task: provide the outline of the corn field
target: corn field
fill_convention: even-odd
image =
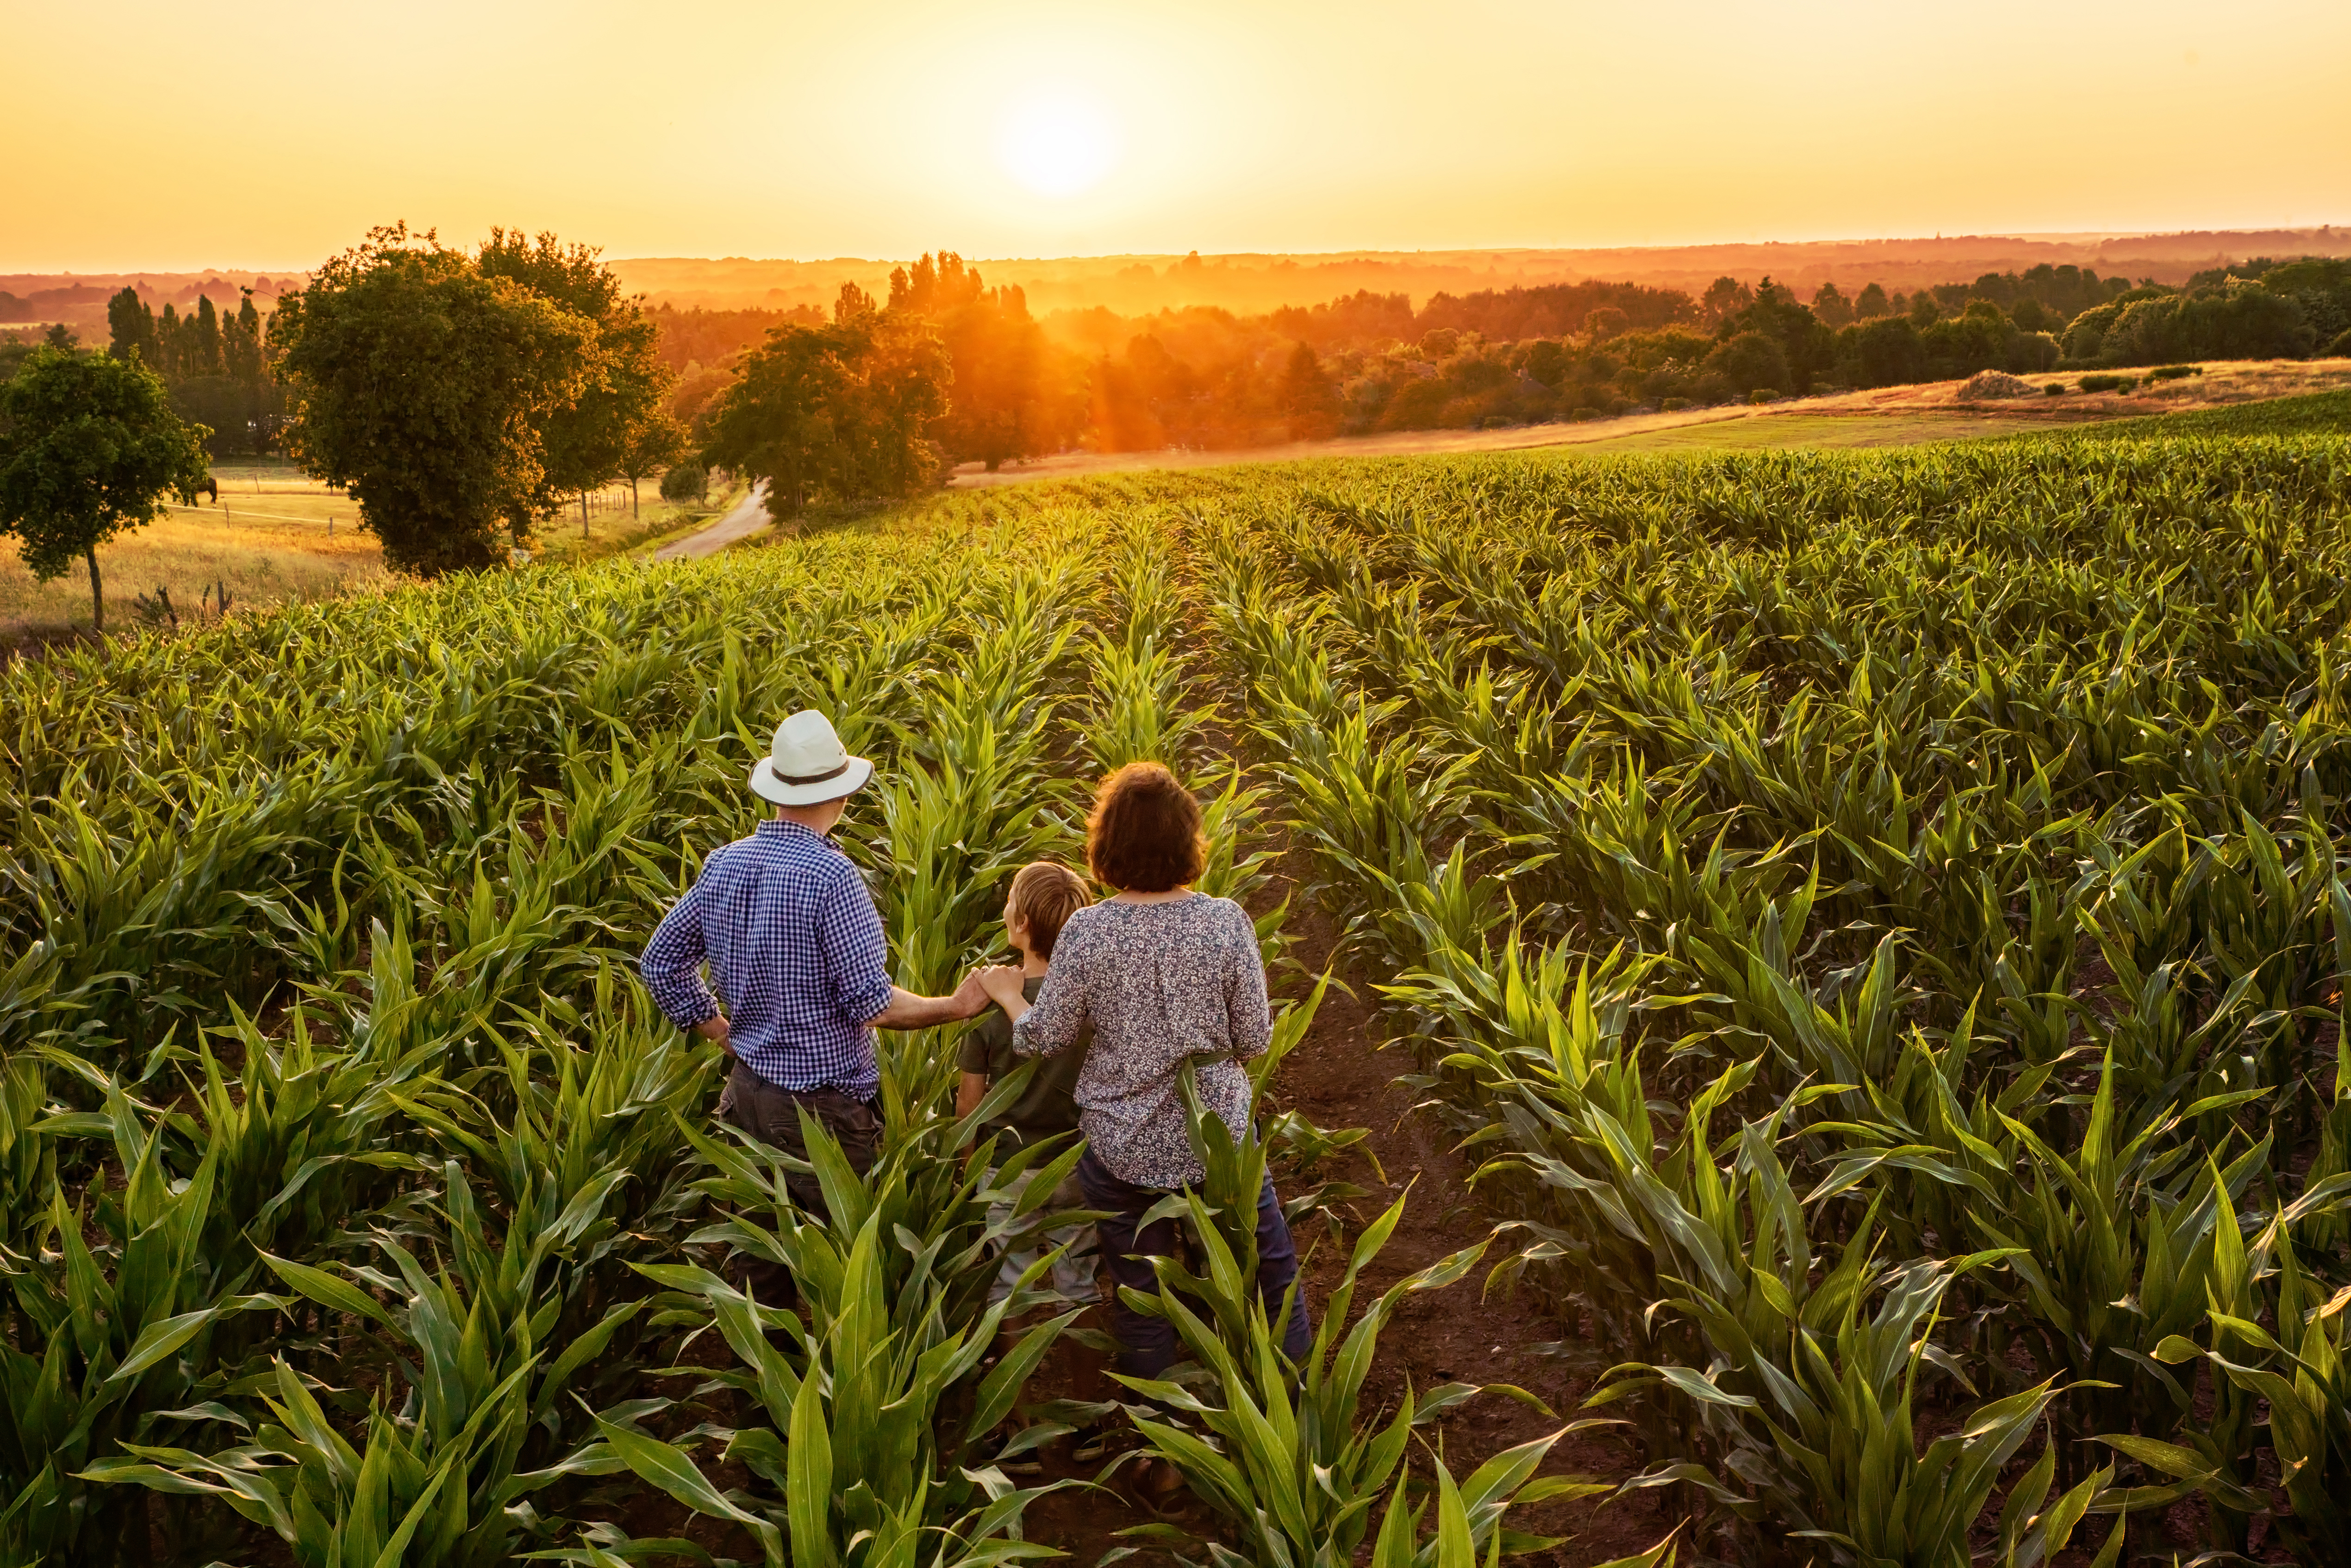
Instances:
[[[1373,1409],[1359,1396],[1395,1303],[1414,1291],[1538,1292],[1591,1399],[1559,1423],[1615,1422],[1687,1527],[1638,1559],[1945,1567],[2203,1554],[2323,1563],[2351,1557],[2351,1051],[2343,1039],[2351,898],[2336,852],[2351,793],[2351,443],[2260,440],[1995,444],[1866,455],[1412,460],[1161,475],[983,492],[686,566],[610,563],[372,594],[12,664],[0,678],[0,1263],[1,1563],[404,1564],[750,1561],[807,1568],[946,1568],[1052,1556],[1004,1463],[1097,1414],[1027,1396],[1072,1318],[987,1300],[996,1242],[1040,1230],[1067,1148],[970,1159],[991,1103],[957,1121],[952,1030],[882,1036],[885,1154],[862,1178],[819,1142],[828,1217],[795,1206],[782,1161],[716,1127],[717,1049],[665,1024],[635,981],[632,958],[705,854],[754,821],[742,776],[784,712],[816,706],[881,769],[840,834],[875,887],[901,985],[934,994],[998,950],[1004,883],[1031,857],[1075,858],[1092,781],[1128,759],[1170,761],[1209,803],[1211,891],[1249,900],[1279,978],[1309,901],[1330,912],[1387,1050],[1364,1057],[1475,1155],[1480,1218],[1447,1260],[1359,1304],[1354,1283],[1396,1222],[1296,1173],[1363,1135],[1271,1114],[1238,1146],[1204,1127],[1210,1174],[1156,1297],[1195,1364],[1181,1380],[1121,1391],[1136,1441],[1180,1471],[1209,1521],[1173,1551],[1208,1563],[1461,1568],[1540,1549],[1510,1510],[1619,1489],[1545,1469],[1555,1437],[1469,1464],[1440,1440],[1458,1385]],[[1291,1204],[1353,1231],[1305,1364],[1282,1360],[1253,1290],[1247,1215],[1270,1158]],[[761,1304],[728,1282],[730,1250],[789,1269],[800,1310]],[[1304,976],[1259,1078],[1270,1089],[1324,991]]]

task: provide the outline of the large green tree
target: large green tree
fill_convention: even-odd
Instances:
[[[96,549],[118,533],[142,526],[162,513],[167,494],[191,504],[207,471],[203,427],[187,424],[173,411],[161,379],[140,361],[45,348],[34,353],[0,390],[0,531],[16,537],[26,565],[41,581],[61,577],[78,557],[87,563],[93,599],[93,626],[102,632],[104,599]]]
[[[601,263],[596,247],[562,242],[550,232],[528,239],[520,232],[495,228],[477,252],[477,265],[485,277],[507,279],[571,310],[590,323],[592,331],[578,393],[542,422],[543,475],[534,503],[536,516],[551,515],[565,496],[583,494],[618,477],[638,478],[667,459],[666,405],[677,377],[659,358],[657,328],[642,311],[642,297],[624,295],[619,279]]]
[[[941,455],[927,434],[945,410],[952,371],[941,344],[922,319],[874,310],[871,298],[852,285],[844,286],[832,324],[820,329],[790,324],[770,331],[765,343],[743,357],[740,378],[721,395],[709,413],[705,460],[768,484],[770,507],[787,516],[819,499],[848,500],[907,495],[936,482]]]
[[[487,568],[504,558],[501,532],[525,538],[549,485],[543,431],[555,414],[572,406],[589,382],[597,329],[579,312],[509,277],[486,276],[472,257],[399,225],[375,230],[363,244],[323,265],[307,289],[281,298],[268,334],[273,361],[289,400],[291,448],[312,474],[348,487],[394,568],[426,574]]]

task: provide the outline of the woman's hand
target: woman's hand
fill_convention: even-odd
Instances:
[[[990,999],[1017,1018],[1019,1011],[1025,1010],[1026,1001],[1024,991],[1025,977],[1021,967],[1015,965],[985,967],[976,973],[983,989]]]

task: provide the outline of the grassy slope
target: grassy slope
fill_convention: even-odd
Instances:
[[[1577,452],[1665,452],[1813,448],[1864,448],[2048,432],[2052,423],[2047,417],[1991,413],[1919,413],[1883,414],[1773,413],[1635,433],[1576,444]]]
[[[2089,438],[2198,437],[2351,434],[2351,388],[2224,407],[2198,410],[2101,423],[2081,434]]]

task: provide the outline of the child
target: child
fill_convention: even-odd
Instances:
[[[991,1009],[963,1040],[956,1113],[969,1115],[991,1085],[1029,1060],[1036,1062],[1027,1091],[977,1133],[978,1142],[995,1135],[998,1150],[1006,1153],[1035,1140],[1076,1134],[1080,1116],[1073,1094],[1086,1055],[1086,1040],[1052,1058],[1021,1058],[1012,1051],[1010,1021],[1000,1009]],[[1016,873],[1002,915],[1023,978],[1023,994],[1033,1001],[1043,983],[1056,939],[1070,915],[1091,902],[1086,884],[1075,872],[1057,863],[1039,861]],[[1043,1235],[1044,1247],[1067,1246],[1050,1273],[1055,1291],[1073,1302],[1092,1303],[1096,1298],[1094,1228],[1084,1225],[1050,1228]],[[1007,1251],[989,1300],[1004,1300],[1041,1249],[1033,1245]],[[1077,1208],[1084,1206],[1071,1181],[1067,1203],[1057,1194],[1052,1208]],[[1008,1208],[1018,1197],[1017,1187],[1002,1199]]]

